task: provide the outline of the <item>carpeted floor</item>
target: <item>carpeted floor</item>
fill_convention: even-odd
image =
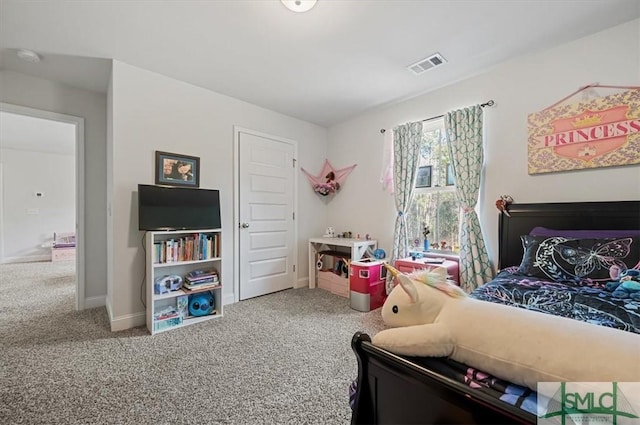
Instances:
[[[71,263],[0,264],[0,424],[184,424],[191,423],[260,424],[345,424],[349,423],[348,386],[357,373],[356,359],[350,347],[352,334],[360,329],[373,334],[383,327],[378,311],[363,314],[349,308],[348,300],[319,289],[289,290],[226,306],[222,318],[152,336],[143,327],[116,333],[110,332],[105,308],[74,312],[74,271]]]

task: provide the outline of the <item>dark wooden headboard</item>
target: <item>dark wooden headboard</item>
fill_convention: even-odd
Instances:
[[[619,230],[640,229],[640,201],[618,201],[612,202],[547,203],[543,204],[511,204],[508,209],[510,217],[500,213],[499,222],[499,268],[519,265],[522,259],[523,251],[520,236],[528,234],[533,227],[540,226],[555,229]]]

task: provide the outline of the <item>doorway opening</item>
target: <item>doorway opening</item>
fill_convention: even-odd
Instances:
[[[4,103],[0,104],[0,264],[38,262],[42,265],[53,260],[65,261],[75,266],[75,308],[82,311],[85,303],[84,248],[84,118]],[[60,251],[54,256],[53,249],[54,234],[58,236],[59,248],[71,246],[73,236],[74,250]]]

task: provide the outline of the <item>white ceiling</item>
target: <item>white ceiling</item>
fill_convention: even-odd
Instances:
[[[69,155],[75,155],[75,125],[67,123],[0,111],[0,148],[4,148]]]
[[[318,0],[315,8],[306,13],[296,14],[288,10],[277,0],[146,1],[40,1],[0,0],[0,67],[58,80],[93,90],[106,91],[110,62],[93,58],[112,58],[323,126],[339,123],[372,108],[401,101],[477,74],[511,58],[567,42],[640,17],[640,0]],[[436,52],[442,54],[449,63],[417,76],[408,71],[406,67]],[[38,64],[19,63],[12,57],[16,48],[28,48],[43,54],[44,61]]]

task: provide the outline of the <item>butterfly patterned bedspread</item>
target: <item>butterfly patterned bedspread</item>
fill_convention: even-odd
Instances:
[[[470,295],[477,299],[518,307],[540,312],[574,319],[636,333],[640,333],[640,302],[629,299],[620,299],[612,297],[612,292],[605,290],[603,283],[590,283],[581,285],[573,283],[559,283],[519,274],[517,266],[503,270],[491,281],[473,291]],[[473,388],[487,393],[506,402],[529,412],[536,414],[537,399],[538,395],[527,388],[507,382],[465,365],[454,365],[450,360],[446,362],[458,373],[450,373],[450,377]]]
[[[640,334],[640,302],[634,300],[614,298],[611,292],[605,289],[603,284],[590,284],[562,283],[547,281],[538,278],[519,274],[516,267],[511,267],[503,270],[491,281],[473,291],[470,296],[477,299],[518,307],[540,312],[574,319]]]
[[[569,318],[640,334],[640,302],[629,298],[621,299],[613,297],[612,292],[605,290],[605,282],[567,283],[558,283],[518,273],[518,267],[511,267],[503,270],[491,281],[473,291],[470,296],[476,299],[513,306]],[[533,414],[537,414],[537,400],[538,394],[524,387],[500,379],[476,369],[449,359],[413,358],[418,362],[428,362],[425,366],[478,391],[483,392]],[[352,389],[355,398],[355,380]]]

